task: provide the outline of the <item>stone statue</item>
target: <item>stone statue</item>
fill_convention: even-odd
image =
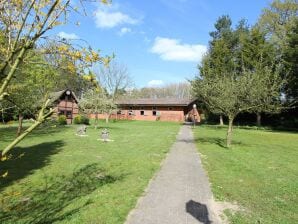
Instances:
[[[109,132],[106,128],[102,130],[101,135],[101,139],[105,142],[107,142],[109,139]]]
[[[77,135],[86,135],[87,126],[85,125],[78,127],[77,130]]]

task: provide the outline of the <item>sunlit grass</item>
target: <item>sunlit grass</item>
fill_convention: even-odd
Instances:
[[[232,223],[298,223],[298,133],[293,133],[255,130],[235,129],[233,138],[234,144],[232,148],[228,149],[224,147],[225,143],[226,128],[219,128],[215,126],[199,126],[195,131],[196,142],[199,151],[202,155],[204,166],[208,172],[213,192],[218,200],[236,202],[246,210],[235,214],[236,215],[228,214]]]
[[[110,130],[110,138],[115,141],[106,143],[97,140],[102,129],[95,130],[92,126],[87,129],[87,137],[79,137],[75,135],[76,126],[56,127],[49,125],[36,131],[22,142],[12,151],[13,157],[8,161],[0,163],[1,171],[8,170],[8,175],[5,179],[1,179],[0,190],[0,223],[108,223],[115,224],[124,222],[129,211],[135,206],[137,199],[141,194],[154,174],[159,168],[161,161],[172,145],[179,128],[179,124],[163,122],[152,122],[122,121],[108,124],[101,122],[101,128],[106,127]],[[1,140],[0,145],[2,149],[15,135],[15,127],[1,126],[0,131]]]

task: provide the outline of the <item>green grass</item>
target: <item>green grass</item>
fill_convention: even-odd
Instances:
[[[1,172],[8,170],[8,176],[0,181],[0,223],[108,223],[115,224],[124,222],[127,215],[136,204],[138,198],[147,186],[148,182],[159,168],[161,162],[173,143],[179,128],[177,123],[157,122],[118,121],[107,125],[110,132],[110,137],[114,142],[105,143],[97,140],[101,129],[87,128],[88,137],[79,137],[75,135],[76,126],[54,127],[48,126],[38,129],[18,145],[13,151],[10,160],[0,163]],[[1,149],[14,137],[16,127],[0,126]],[[102,122],[102,126],[107,126]]]
[[[234,129],[233,140],[234,144],[231,149],[224,148],[225,142],[226,128],[219,128],[215,126],[201,126],[194,130],[198,149],[202,156],[204,166],[208,173],[214,195],[219,200],[223,201],[236,202],[246,210],[243,212],[238,212],[233,215],[229,212],[227,212],[229,219],[232,223],[298,223],[298,133],[279,132],[256,130]]]

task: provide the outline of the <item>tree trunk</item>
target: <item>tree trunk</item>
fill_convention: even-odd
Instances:
[[[4,115],[4,109],[1,110],[2,114],[2,123],[5,124]]]
[[[233,123],[234,117],[229,116],[229,122],[227,134],[227,138],[226,140],[227,144],[227,148],[229,148],[231,146],[232,142],[232,137]]]
[[[17,133],[17,137],[20,136],[20,135],[22,131],[23,117],[22,113],[19,113],[18,118],[18,126]]]
[[[223,126],[224,124],[223,120],[223,116],[221,114],[220,117],[220,126]]]
[[[51,110],[48,113],[42,116],[39,116],[39,119],[22,133],[22,134],[12,141],[2,152],[2,156],[3,156],[9,151],[16,145],[24,138],[30,133],[37,127],[48,117],[55,111]]]
[[[97,129],[98,123],[98,112],[96,112],[95,115],[95,122],[94,123],[95,129]]]
[[[53,114],[54,110],[53,109],[49,109],[51,110],[45,114],[44,115],[44,111],[51,100],[48,99],[40,110],[37,119],[34,124],[33,124],[28,128],[19,136],[12,141],[8,146],[6,146],[2,152],[2,156],[3,156],[9,151],[23,139],[37,127],[47,118]]]
[[[258,127],[262,126],[261,125],[261,113],[259,112],[257,112],[256,116],[257,114],[257,122],[256,122]]]
[[[107,112],[106,117],[105,121],[106,119],[106,123],[110,123],[109,122],[110,113],[108,113]]]

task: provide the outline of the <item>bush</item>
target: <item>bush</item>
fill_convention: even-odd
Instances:
[[[78,116],[74,117],[73,122],[75,124],[81,124],[81,115],[76,115]]]
[[[85,116],[81,115],[79,115],[75,117],[73,121],[75,125],[76,124],[82,124],[89,125],[89,118]]]
[[[57,120],[60,125],[66,125],[67,123],[66,116],[64,115],[59,115]]]
[[[81,124],[89,125],[90,123],[89,122],[89,118],[85,116],[81,116]]]

